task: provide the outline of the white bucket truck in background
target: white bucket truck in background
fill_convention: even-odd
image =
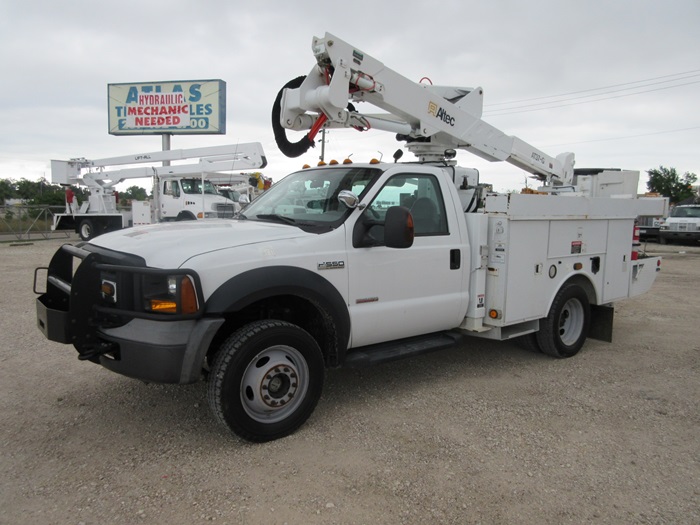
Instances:
[[[669,216],[660,225],[659,238],[660,244],[666,244],[674,242],[692,242],[697,243],[700,239],[700,204],[687,204],[674,206]]]
[[[224,176],[224,172],[246,169],[261,169],[267,165],[261,143],[238,144],[189,149],[171,150],[92,160],[80,158],[67,161],[51,160],[51,178],[53,183],[69,186],[81,185],[87,187],[89,194],[88,201],[66,209],[66,213],[54,214],[52,230],[73,229],[84,241],[104,233],[136,225],[167,221],[177,221],[207,218],[232,218],[237,210],[234,202],[221,195],[209,178]],[[153,178],[153,200],[145,202],[133,201],[131,209],[118,207],[116,185],[126,180]],[[198,163],[162,166],[155,163],[166,163],[199,157]],[[113,166],[138,165],[146,166],[111,169]]]

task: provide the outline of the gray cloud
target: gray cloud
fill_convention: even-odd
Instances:
[[[160,149],[159,137],[114,137],[107,133],[107,83],[221,78],[227,82],[227,136],[174,136],[172,148],[250,141],[262,141],[270,162],[267,172],[276,179],[305,162],[316,162],[318,150],[291,161],[276,150],[269,121],[271,105],[279,88],[290,79],[309,72],[314,62],[310,49],[311,37],[331,31],[410,79],[430,78],[434,83],[484,87],[488,122],[552,154],[574,150],[578,166],[614,166],[644,171],[661,164],[700,174],[696,145],[700,136],[700,83],[700,63],[698,59],[700,6],[697,0],[677,0],[666,3],[638,0],[573,2],[548,0],[475,2],[447,1],[430,4],[424,1],[286,2],[261,1],[247,6],[227,1],[74,2],[0,1],[0,62],[4,69],[0,85],[0,177],[18,179],[48,176],[49,159],[82,156],[95,158]],[[631,83],[686,71],[695,71],[695,76],[676,81],[673,88],[614,98],[630,91],[600,96],[597,102],[563,99],[561,107],[520,112],[495,104]],[[383,154],[386,160],[399,145],[387,133],[340,130],[329,133],[328,155],[363,160]],[[520,189],[525,174],[506,164],[490,164],[460,152],[460,163],[479,167],[483,177],[500,189]]]

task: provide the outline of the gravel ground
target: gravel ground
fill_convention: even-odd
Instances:
[[[645,246],[649,252],[668,251],[655,286],[649,294],[617,304],[614,343],[589,341],[577,357],[558,360],[525,351],[514,344],[471,339],[459,348],[364,370],[334,370],[328,374],[324,395],[309,422],[291,437],[263,445],[246,444],[219,427],[207,410],[205,383],[185,386],[148,385],[110,373],[97,365],[78,361],[73,347],[47,342],[35,326],[34,297],[31,287],[34,266],[47,264],[61,241],[0,243],[3,277],[0,360],[0,412],[2,453],[0,457],[0,524],[125,524],[138,523],[347,524],[448,523],[463,524],[700,523],[700,343],[698,278],[700,274],[700,248]]]

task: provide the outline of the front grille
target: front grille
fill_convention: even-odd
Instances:
[[[693,223],[673,223],[669,226],[672,231],[687,232],[693,231],[697,231],[697,224]]]
[[[216,204],[216,208],[217,218],[233,218],[234,214],[234,204]]]

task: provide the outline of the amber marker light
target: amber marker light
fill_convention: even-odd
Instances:
[[[181,308],[181,313],[188,314],[197,312],[198,308],[198,304],[197,297],[193,282],[189,276],[185,276],[182,280],[180,288]]]
[[[116,291],[115,284],[110,281],[102,281],[101,288],[102,297],[107,300],[114,302],[116,301]]]

